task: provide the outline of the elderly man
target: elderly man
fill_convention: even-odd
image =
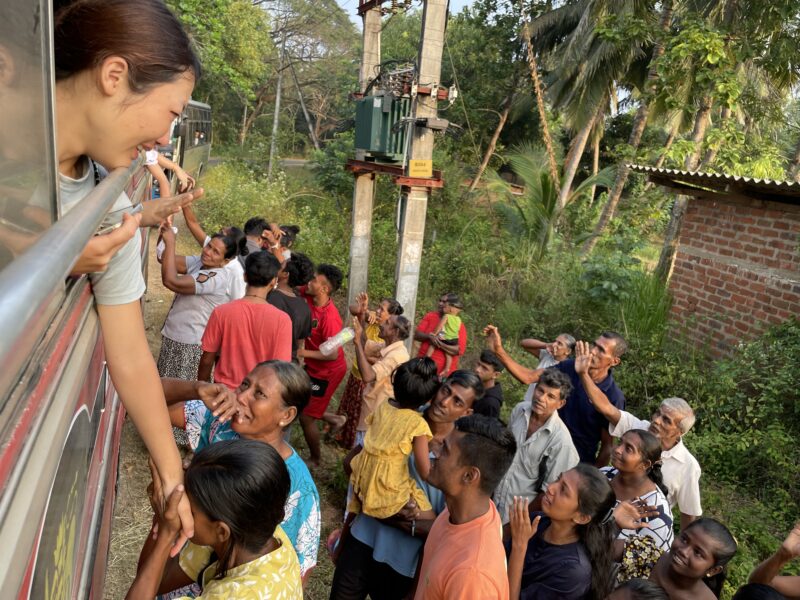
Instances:
[[[683,398],[666,398],[655,411],[650,421],[642,420],[612,404],[602,391],[596,388],[588,394],[596,410],[609,421],[609,434],[618,438],[631,429],[646,429],[660,439],[662,447],[662,471],[664,482],[669,491],[668,498],[671,507],[678,506],[681,514],[681,531],[702,514],[699,486],[701,470],[698,462],[683,443],[682,436],[690,430],[695,421],[694,411]],[[581,361],[585,361],[586,347],[581,348],[579,343],[576,361],[576,369],[581,370]]]
[[[497,485],[508,469],[516,451],[516,444],[512,434],[495,419],[479,415],[471,415],[457,420],[454,429],[444,440],[431,467],[428,482],[444,492],[446,508],[436,519],[427,537],[415,600],[471,600],[488,599],[507,600],[509,596],[505,554],[500,533],[501,524],[499,515],[491,497]]]
[[[563,360],[554,367],[569,376],[573,389],[565,406],[559,411],[559,415],[569,430],[574,444],[581,461],[601,467],[608,465],[612,447],[612,439],[607,430],[607,423],[595,410],[590,402],[587,386],[599,389],[619,409],[624,409],[625,403],[624,395],[615,383],[612,373],[612,368],[618,365],[627,348],[627,344],[620,334],[608,331],[602,333],[595,341],[590,351],[590,362],[584,375],[578,374],[576,360]],[[488,344],[508,370],[511,375],[524,384],[537,383],[544,369],[530,369],[514,361],[503,348],[499,332],[496,327],[489,325],[484,330]]]
[[[517,441],[517,450],[512,465],[495,491],[494,498],[504,526],[509,523],[514,496],[531,497],[531,510],[541,510],[542,495],[550,484],[557,480],[561,474],[577,465],[579,458],[568,429],[558,415],[558,410],[564,406],[572,389],[569,377],[552,366],[543,372],[534,391],[534,400],[520,402],[512,411],[508,427]]]

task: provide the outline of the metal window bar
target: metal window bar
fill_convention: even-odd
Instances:
[[[36,346],[50,323],[65,289],[65,281],[76,261],[114,203],[127,186],[134,173],[143,163],[145,157],[141,156],[127,168],[116,169],[70,211],[43,233],[35,244],[0,272],[0,332],[0,410],[4,404]]]

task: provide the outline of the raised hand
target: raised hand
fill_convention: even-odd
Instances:
[[[368,311],[368,304],[369,300],[367,292],[360,292],[356,297],[356,303],[357,301],[359,315],[363,315],[364,313]]]
[[[502,341],[498,330],[496,326],[489,324],[484,328],[483,332],[487,339],[487,345],[490,349],[496,353],[502,350]]]
[[[184,208],[191,206],[193,203],[204,195],[204,191],[200,188],[173,196],[145,202],[143,206],[142,226],[151,226],[159,224],[169,217],[179,212]]]
[[[577,341],[575,349],[575,360],[574,367],[577,374],[581,375],[587,373],[591,362],[591,348],[588,342],[582,341]]]
[[[519,547],[527,547],[528,542],[537,532],[541,516],[538,516],[531,520],[528,508],[529,504],[529,499],[515,496],[513,502],[510,513],[510,525],[513,544]]]
[[[797,522],[789,533],[781,545],[781,549],[793,558],[800,556],[800,522]]]
[[[618,526],[622,529],[631,529],[636,530],[650,527],[644,519],[654,517],[659,514],[658,507],[648,505],[639,498],[621,503],[614,508],[613,515]]]

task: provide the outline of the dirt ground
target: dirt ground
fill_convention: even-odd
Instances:
[[[124,597],[135,575],[139,552],[150,527],[152,515],[145,491],[150,479],[146,449],[132,423],[126,418],[122,435],[118,485],[104,594],[105,600],[118,600]],[[325,541],[330,531],[339,526],[343,510],[346,481],[340,466],[344,452],[332,444],[324,443],[321,467],[311,470],[321,498],[323,527],[318,563],[306,585],[305,598],[309,600],[322,600],[328,598],[334,568],[325,551]],[[146,329],[151,351],[157,358],[161,343],[160,331],[171,304],[173,294],[161,285],[160,266],[155,259],[155,233],[151,235],[148,273],[148,287],[144,307]],[[178,252],[182,254],[197,254],[198,248],[181,223],[175,222],[179,228]],[[298,425],[292,430],[292,443],[302,456],[307,456],[306,447]],[[332,403],[337,405],[343,384]]]

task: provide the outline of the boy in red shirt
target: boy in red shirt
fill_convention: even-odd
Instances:
[[[236,389],[247,374],[259,363],[273,359],[291,361],[292,326],[290,317],[283,311],[267,303],[266,296],[275,286],[280,265],[275,257],[264,251],[258,251],[247,256],[245,263],[246,292],[243,298],[218,306],[211,314],[202,338],[202,354],[198,370],[198,380],[210,382],[213,367],[215,383],[221,383],[232,389]]]
[[[304,347],[298,350],[297,357],[303,359],[305,369],[312,381],[312,395],[309,403],[300,416],[300,421],[310,452],[310,462],[318,466],[321,455],[319,435],[316,420],[322,420],[330,424],[334,430],[341,428],[346,420],[345,416],[326,412],[332,396],[348,371],[343,350],[340,346],[332,355],[326,355],[319,351],[319,345],[342,330],[343,323],[336,307],[329,297],[339,289],[343,279],[342,272],[335,265],[321,264],[317,266],[315,275],[304,288],[298,290],[306,299],[312,314],[312,326],[311,335],[305,340]]]

